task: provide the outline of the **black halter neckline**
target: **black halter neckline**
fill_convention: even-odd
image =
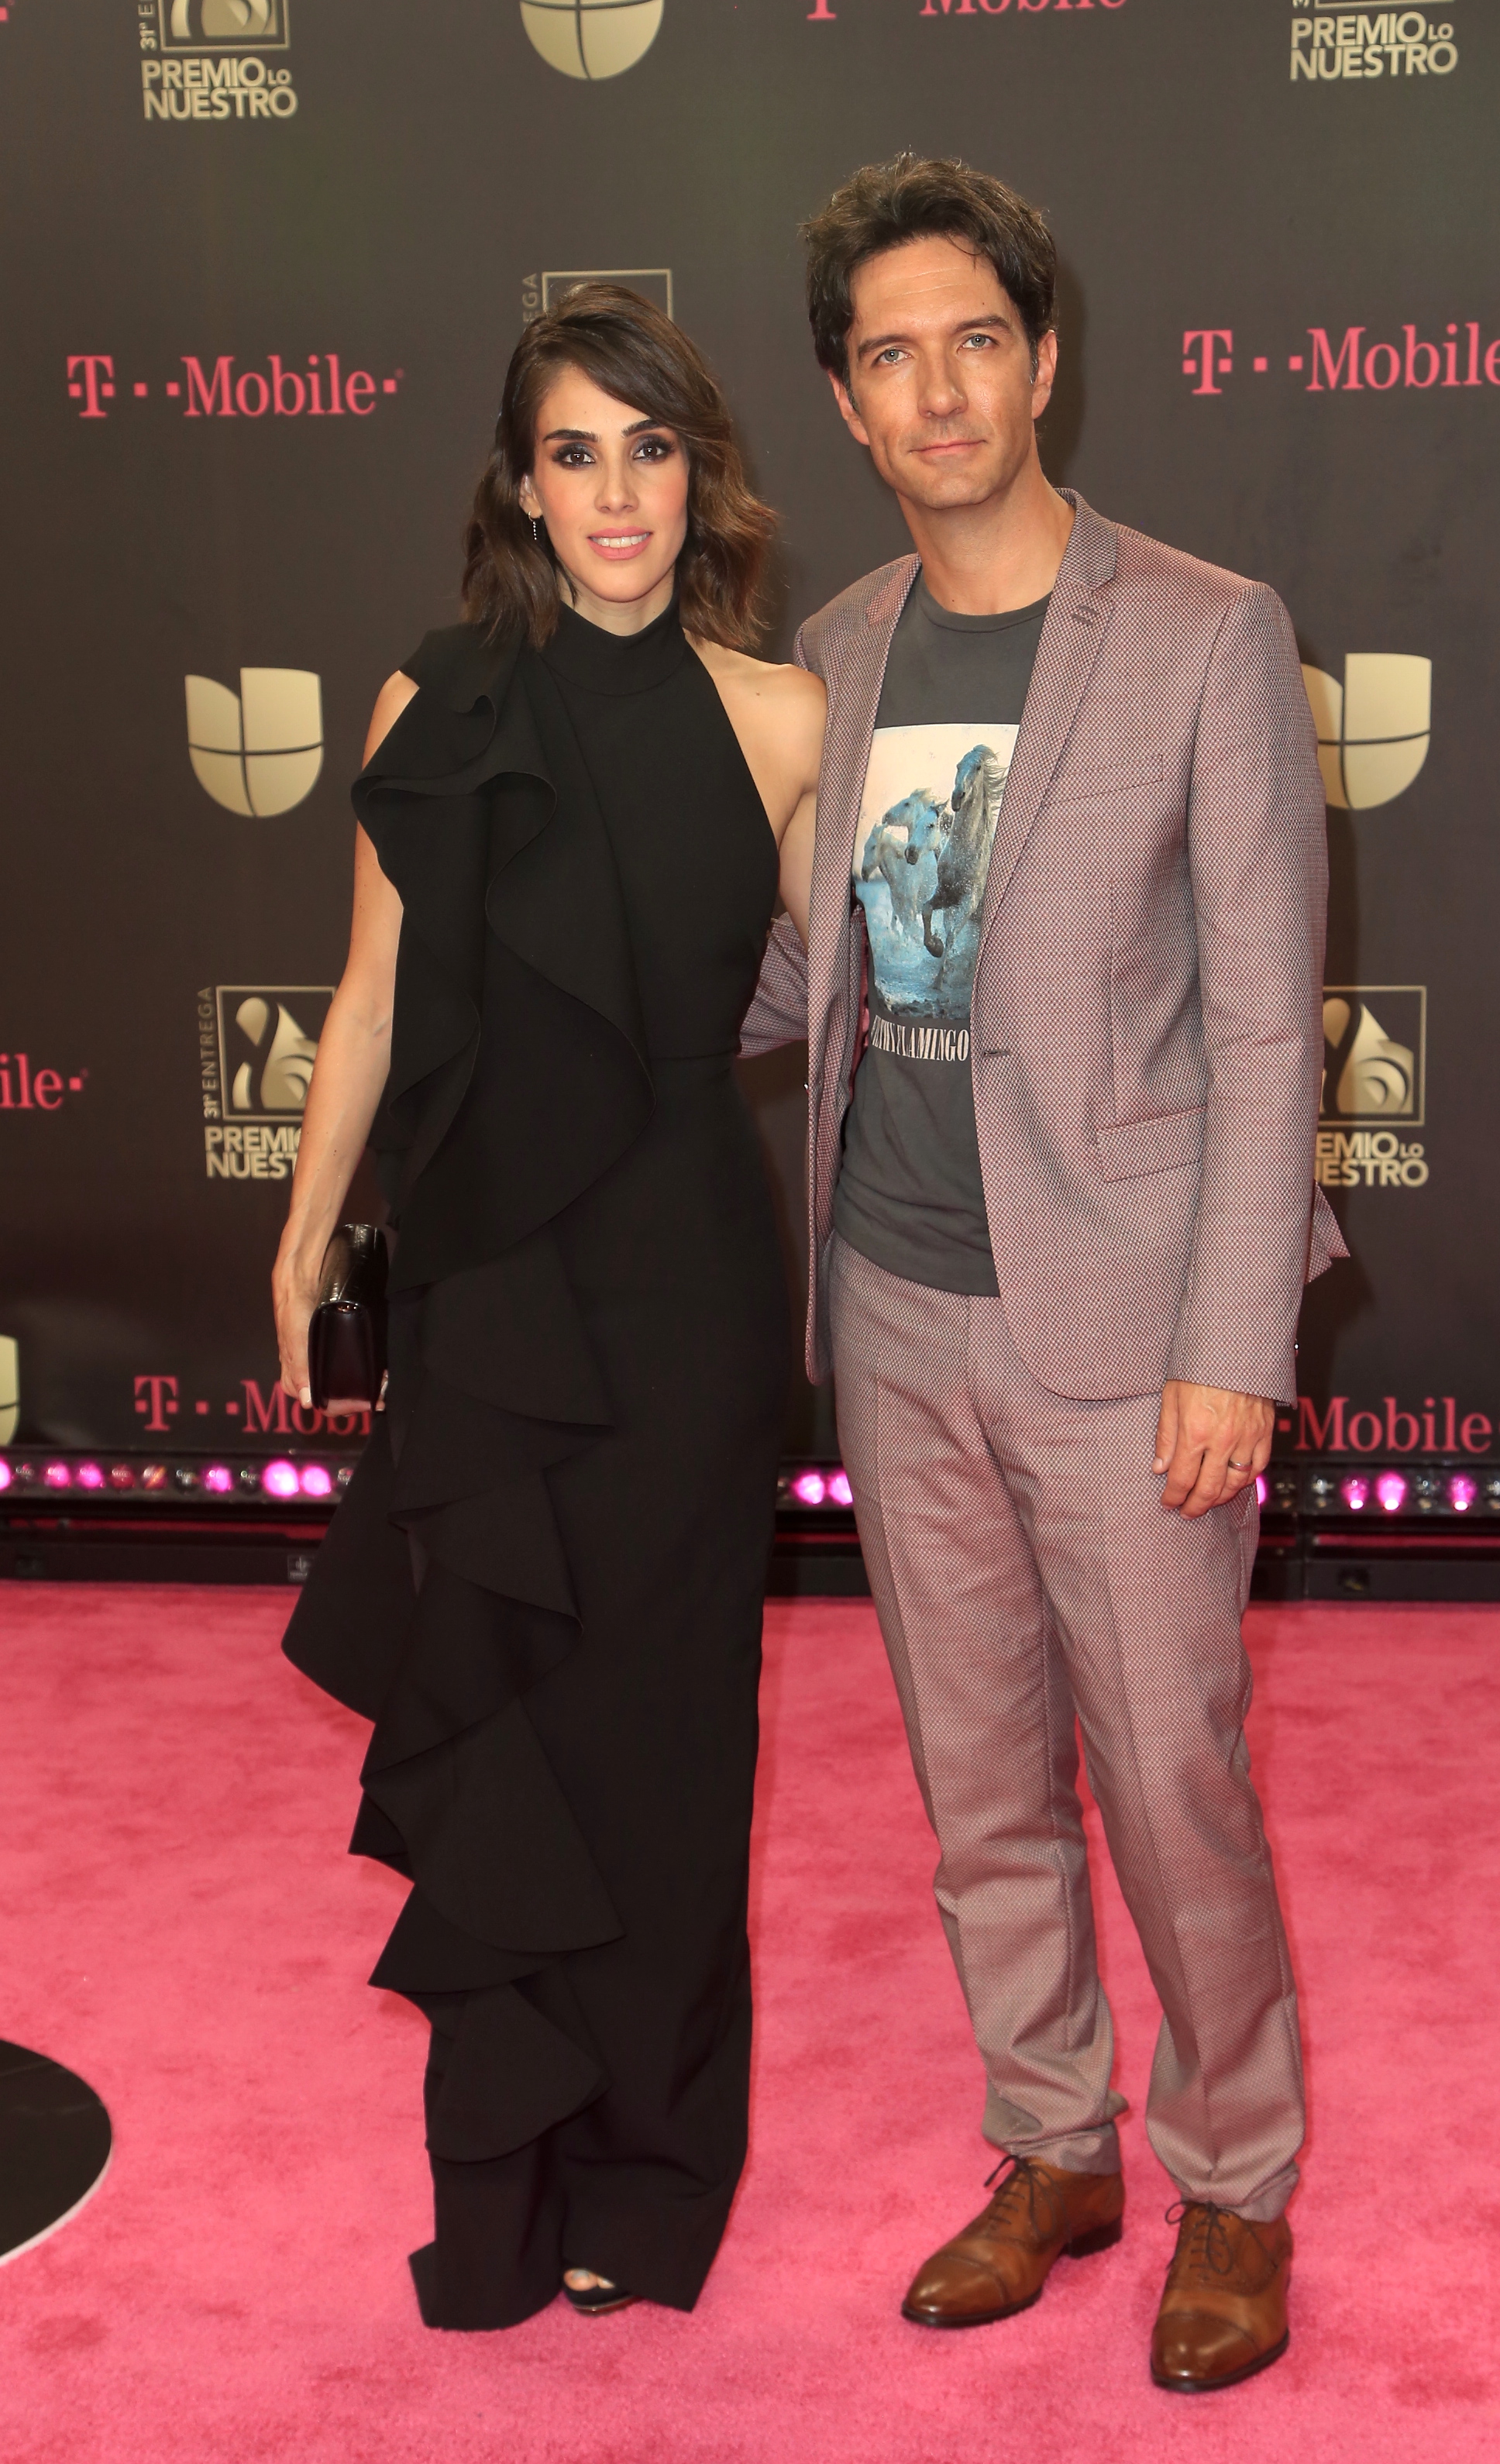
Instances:
[[[604,629],[563,605],[557,628],[540,652],[547,665],[564,679],[586,690],[612,694],[632,694],[651,691],[667,681],[681,664],[688,648],[675,597],[666,610],[641,631],[624,636]]]

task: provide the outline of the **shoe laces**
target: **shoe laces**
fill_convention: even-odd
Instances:
[[[1165,2222],[1180,2227],[1189,2219],[1186,2232],[1180,2236],[1175,2261],[1225,2277],[1235,2273],[1239,2258],[1227,2225],[1234,2213],[1211,2202],[1179,2202],[1165,2211]]]
[[[1006,2154],[982,2185],[988,2189],[1007,2165],[1013,2168],[991,2198],[985,2217],[997,2223],[1024,2211],[1034,2233],[1041,2239],[1048,2238],[1054,2225],[1058,2204],[1056,2191],[1035,2160]]]

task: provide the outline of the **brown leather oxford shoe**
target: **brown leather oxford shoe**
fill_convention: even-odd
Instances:
[[[1210,2204],[1187,2203],[1182,2210],[1176,2250],[1168,2273],[1152,2342],[1151,2373],[1158,2387],[1193,2393],[1234,2385],[1277,2361],[1289,2343],[1287,2310],[1292,2237],[1285,2217],[1259,2224]]]
[[[1124,2193],[1120,2173],[1093,2174],[1066,2170],[1038,2160],[1013,2158],[1011,2169],[983,2212],[936,2253],[917,2273],[901,2306],[905,2318],[932,2327],[968,2327],[1012,2316],[1036,2301],[1059,2255],[1080,2257],[1112,2246],[1121,2238]]]

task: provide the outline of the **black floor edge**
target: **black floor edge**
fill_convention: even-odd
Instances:
[[[159,1532],[91,1534],[76,1526],[67,1532],[0,1530],[0,1580],[296,1586],[307,1578],[320,1533],[314,1528],[303,1537],[247,1529],[220,1535]],[[1500,1537],[1493,1548],[1444,1549],[1441,1543],[1364,1553],[1352,1542],[1318,1533],[1263,1540],[1252,1578],[1251,1597],[1259,1601],[1449,1602],[1500,1600]],[[783,1530],[778,1533],[767,1570],[766,1595],[771,1598],[868,1598],[869,1583],[857,1542],[850,1530]]]
[[[69,2221],[94,2194],[105,2176],[112,2151],[112,2126],[103,2102],[86,2082],[48,2057],[0,2039],[0,2264],[24,2255]]]

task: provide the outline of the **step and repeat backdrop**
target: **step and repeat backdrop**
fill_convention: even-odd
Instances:
[[[1493,269],[1498,34],[1488,0],[1354,10],[1312,0],[11,0],[0,8],[0,188],[4,197],[4,852],[0,894],[0,1440],[109,1447],[276,1445],[324,1433],[276,1394],[267,1287],[312,1062],[345,943],[352,832],[347,792],[375,691],[430,627],[455,621],[460,528],[521,322],[586,273],[619,275],[660,299],[710,353],[736,402],[759,484],[784,517],[769,649],[784,656],[799,618],[906,543],[897,518],[843,429],[806,341],[796,226],[856,164],[903,147],[965,155],[1043,205],[1063,251],[1062,385],[1043,435],[1047,466],[1108,515],[1275,585],[1293,612],[1322,746],[1334,882],[1319,1170],[1356,1254],[1308,1302],[1299,1410],[1283,1418],[1282,1450],[1500,1456],[1492,1231],[1500,1202],[1489,1068],[1496,1009],[1492,640],[1500,548],[1493,473],[1500,397],[1500,295]],[[789,1272],[800,1282],[802,1058],[791,1053],[746,1071],[783,1196]],[[834,1451],[829,1400],[799,1388],[788,1449]]]

